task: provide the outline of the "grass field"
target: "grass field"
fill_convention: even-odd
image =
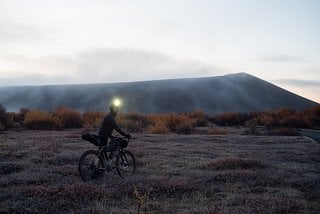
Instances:
[[[83,182],[79,176],[77,165],[80,155],[88,149],[96,149],[93,145],[81,140],[82,129],[63,131],[23,131],[19,132],[9,131],[0,135],[0,212],[77,213],[137,213],[139,208],[140,213],[320,213],[320,144],[308,138],[297,136],[290,137],[278,136],[256,136],[242,135],[236,132],[228,132],[221,135],[214,134],[182,135],[170,134],[166,135],[134,134],[128,149],[134,153],[137,159],[138,167],[137,174],[130,179],[122,179],[115,173],[107,173],[103,180],[95,184]]]

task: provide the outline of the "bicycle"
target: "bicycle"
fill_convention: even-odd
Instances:
[[[134,174],[136,170],[136,163],[134,155],[130,151],[123,149],[128,146],[130,139],[126,138],[115,138],[110,141],[109,145],[101,145],[101,144],[97,135],[88,134],[84,134],[81,138],[97,146],[98,146],[98,150],[89,150],[83,153],[80,158],[78,167],[80,175],[83,180],[87,182],[101,179],[104,175],[105,171],[110,172],[116,169],[116,170],[120,177],[125,178],[130,176]]]

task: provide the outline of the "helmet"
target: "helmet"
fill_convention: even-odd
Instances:
[[[119,106],[118,106],[113,103],[111,103],[111,105],[109,107],[110,110],[115,110],[119,109]]]

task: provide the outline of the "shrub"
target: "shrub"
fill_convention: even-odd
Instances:
[[[21,108],[19,114],[19,116],[17,117],[19,117],[17,122],[18,122],[23,125],[24,119],[25,119],[25,115],[29,112],[30,112],[30,110],[26,108]]]
[[[118,125],[124,128],[130,132],[143,132],[144,129],[148,126],[152,124],[152,121],[146,116],[136,113],[123,113],[125,114],[120,114],[117,118]]]
[[[149,117],[136,113],[128,113],[124,114],[125,121],[126,120],[133,121],[139,121],[139,123],[140,123],[142,127],[146,127],[151,124],[151,121],[147,118]]]
[[[185,131],[189,132],[188,129],[193,129],[194,127],[195,126],[191,123],[194,122],[189,117],[185,115],[169,114],[168,113],[166,120],[166,124],[168,128],[171,132],[183,133],[185,129]]]
[[[296,112],[295,111],[295,110],[288,108],[282,108],[277,110],[276,110],[270,113],[273,118],[273,127],[290,127],[294,126],[293,121],[289,121],[289,118],[293,118]]]
[[[289,128],[307,128],[308,126],[307,122],[306,121],[303,117],[301,113],[289,108],[281,108],[281,109],[270,111],[261,112],[257,117],[258,124],[261,125],[265,126],[271,129],[272,128],[286,127]]]
[[[258,124],[263,126],[267,126],[268,128],[273,126],[275,125],[275,121],[274,118],[270,112],[267,112],[260,114],[257,119]]]
[[[189,116],[185,114],[181,115],[177,114],[169,113],[167,114],[157,114],[149,115],[148,117],[152,123],[153,124],[155,124],[150,128],[151,132],[158,132],[153,129],[159,129],[164,131],[162,132],[173,132],[181,134],[190,134],[195,127],[195,125],[194,120],[189,117]]]
[[[199,127],[203,127],[207,125],[208,123],[208,118],[202,110],[198,110],[189,114],[189,117],[193,119],[194,121],[195,126]]]
[[[59,119],[61,121],[64,128],[78,128],[82,127],[82,120],[81,115],[79,112],[63,107],[59,107],[53,112],[52,116]]]
[[[169,133],[169,129],[167,127],[163,122],[159,122],[149,128],[150,133],[155,134],[165,134]]]
[[[62,124],[59,118],[53,117],[48,113],[47,112],[37,111],[29,111],[25,116],[24,123],[25,127],[29,129],[44,130],[53,130],[62,128]]]
[[[104,116],[104,113],[102,112],[86,112],[82,114],[82,120],[85,126],[90,126],[95,128],[100,126],[100,124]]]
[[[180,122],[176,125],[175,130],[175,132],[179,134],[191,134],[191,133],[194,128],[194,126],[190,120],[185,120]]]
[[[320,129],[320,105],[319,105],[310,109],[304,110],[306,111],[301,112],[301,117],[302,119],[305,123],[307,127],[316,129]]]
[[[7,128],[8,128],[9,124],[9,121],[8,116],[6,110],[2,105],[1,103],[0,106],[0,123],[3,125],[1,125],[3,130]]]
[[[210,120],[218,125],[227,126],[234,126],[243,125],[247,119],[247,116],[248,115],[235,112],[227,112],[220,114],[213,117]]]
[[[127,120],[123,126],[123,128],[124,128],[129,132],[141,133],[143,132],[143,128],[145,127],[142,126],[140,121],[128,120]]]

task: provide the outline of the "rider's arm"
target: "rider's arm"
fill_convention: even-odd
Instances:
[[[112,121],[113,128],[123,136],[128,137],[129,137],[129,135],[121,130],[118,126],[115,120],[114,121],[114,117]]]

